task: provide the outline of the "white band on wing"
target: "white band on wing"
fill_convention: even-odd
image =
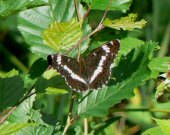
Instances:
[[[105,59],[106,61],[106,56],[102,56],[97,68],[94,72],[89,82],[90,84],[98,75],[98,74],[102,72],[103,68],[102,66],[103,66]]]

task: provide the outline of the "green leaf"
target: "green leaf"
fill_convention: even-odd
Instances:
[[[60,23],[56,22],[52,23],[49,28],[44,31],[43,35],[45,42],[48,46],[52,48],[58,52],[60,49],[60,51],[64,51],[68,50],[71,46],[75,45],[80,39],[82,35],[81,26],[81,24],[74,19],[70,20],[72,21]]]
[[[30,46],[31,51],[45,57],[49,54],[54,53],[55,53],[55,51],[51,49],[47,46],[44,44],[42,36],[43,31],[47,28],[52,21],[52,19],[50,13],[50,7],[48,6],[43,6],[45,7],[34,8],[36,9],[31,9],[24,11],[19,14],[18,21],[19,23],[18,28],[21,32],[25,39],[25,40]]]
[[[33,123],[6,123],[8,124],[4,124],[0,126],[0,134],[3,135],[9,135],[13,134],[22,129],[28,126],[33,125]]]
[[[120,120],[120,117],[112,117],[108,119],[97,124],[92,126],[93,131],[94,129],[94,134],[97,134],[101,132],[110,125],[114,123],[115,121]]]
[[[36,60],[32,65],[29,71],[30,77],[30,78],[34,79],[38,77],[43,74],[46,69],[47,69],[48,65],[47,61],[43,60],[45,59],[39,58],[41,59]]]
[[[82,2],[89,4],[90,4],[94,1],[92,0],[82,0]]]
[[[3,78],[12,77],[18,75],[19,71],[14,69],[13,69],[7,73],[4,73],[0,72],[0,77]]]
[[[61,95],[59,94],[64,94],[68,93],[69,88],[66,84],[64,80],[64,78],[59,75],[55,76],[49,79],[47,79],[43,77],[38,78],[37,82],[36,83],[36,91],[39,93],[52,94]]]
[[[131,7],[132,1],[133,0],[120,0],[122,1],[118,0],[112,0],[112,4],[111,2],[109,10],[120,10],[124,12],[127,10],[129,10],[130,5]],[[90,4],[93,6],[90,8],[94,9],[101,10],[106,10],[110,2],[110,0],[84,0],[82,1],[88,4]]]
[[[33,103],[35,100],[35,95],[33,95],[27,99],[19,105],[13,113],[8,117],[7,121],[11,123],[20,123],[30,120],[31,122],[33,118],[30,117],[30,116],[32,112],[31,108],[33,107]]]
[[[92,91],[87,95],[86,96],[87,92],[83,94],[86,97],[83,97],[83,101],[80,102],[78,106],[78,113],[79,115],[84,117],[93,116],[98,116],[100,117],[107,114],[107,110],[112,106],[119,102],[123,99],[132,97],[134,95],[133,90],[136,87],[143,84],[149,77],[151,72],[148,68],[149,61],[152,57],[153,52],[157,46],[156,47],[154,43],[150,42],[149,42],[135,48],[131,50],[126,56],[122,56],[118,66],[113,69],[113,73],[112,73],[115,79],[116,80],[110,80],[110,81],[107,86],[106,86],[100,90]],[[133,45],[137,43],[135,42],[131,42],[132,46],[135,46]]]
[[[170,131],[170,127],[169,129],[170,125],[170,120],[156,119],[155,117],[154,119],[158,125],[161,129],[164,134],[165,135],[169,135]]]
[[[4,78],[0,78],[0,110],[1,110],[14,105],[21,99],[24,93],[24,84],[21,77],[17,76],[12,76],[14,77]]]
[[[55,128],[47,124],[47,120],[45,124],[44,119],[44,117],[42,121],[42,117],[41,112],[40,110],[36,110],[32,109],[33,105],[34,100],[35,102],[35,97],[34,95],[32,96],[26,100],[20,105],[17,108],[8,118],[7,121],[11,123],[22,123],[26,121],[29,121],[34,122],[34,125],[29,126],[23,129],[21,129],[15,134],[18,135],[23,135],[42,134],[50,134],[54,129]],[[45,119],[49,118],[47,117],[47,115]],[[57,130],[59,130],[58,128]],[[48,105],[49,107],[49,104]]]
[[[52,4],[52,11],[51,9],[52,13],[53,19],[58,22],[65,22],[69,21],[74,17],[76,17],[76,13],[74,3],[74,1],[70,0],[50,0]],[[79,11],[81,15],[85,13],[81,12],[83,11],[82,6],[81,8],[81,4],[80,6],[78,2],[79,7]]]
[[[137,14],[129,14],[129,15],[125,17],[121,17],[121,19],[117,19],[112,21],[113,20],[108,19],[108,18],[104,20],[104,25],[111,28],[119,30],[121,29],[126,30],[132,31],[133,30],[136,28],[140,29],[144,27],[146,25],[146,21],[143,19],[140,21],[136,21],[137,17]]]
[[[159,126],[149,129],[142,133],[142,135],[149,135],[147,134],[152,135],[169,135],[170,131],[170,127],[169,129],[170,125],[170,120],[166,120],[153,118],[156,122],[158,125]]]
[[[55,70],[53,68],[49,70],[48,70],[43,73],[43,77],[46,79],[49,79],[57,75],[59,75],[59,73]]]
[[[167,72],[168,71],[168,67],[170,62],[170,57],[163,57],[159,58],[153,58],[149,64],[149,67],[152,72],[152,76],[151,74],[152,78],[156,78],[159,74],[159,72]]]
[[[52,126],[48,126],[40,125],[38,126],[30,126],[23,129],[19,131],[16,135],[51,135],[54,129]]]
[[[68,93],[68,91],[64,89],[58,89],[51,87],[49,87],[44,90],[46,90],[45,94],[52,94],[59,95],[62,94],[60,95]]]
[[[30,121],[35,123],[37,125],[43,125],[47,126],[49,125],[45,122],[44,121],[44,117],[42,120],[43,115],[42,117],[41,111],[43,110],[41,107],[41,110],[34,110],[33,107],[33,101],[34,103],[36,102],[35,97],[35,95],[32,96],[26,100],[20,105],[19,105],[13,113],[8,117],[7,121],[11,123],[21,123],[26,122],[24,121],[30,122]],[[47,114],[45,119],[48,119]],[[49,104],[46,105],[49,106]]]
[[[126,37],[128,38],[121,39],[120,44],[120,48],[121,52],[120,50],[119,55],[126,55],[133,49],[137,47],[140,47],[143,43],[144,45],[144,41],[131,37]]]
[[[48,88],[45,88],[45,94],[53,94],[57,95],[69,93],[68,92],[66,89],[68,89],[67,85],[66,87],[64,82],[63,81],[62,83],[63,79],[56,70],[52,69],[49,69],[51,70],[46,70],[48,71],[44,72],[43,77],[48,80],[45,81],[44,79],[44,83],[43,86],[46,82],[46,87]],[[54,82],[56,78],[57,79],[56,81],[54,84],[53,80]]]
[[[20,11],[25,10],[29,8],[32,8],[45,5],[46,4],[47,4],[46,0],[14,0],[16,1],[10,0],[1,0],[0,3],[0,18],[9,16],[10,15],[16,13]]]
[[[57,51],[44,44],[43,36],[43,32],[54,22],[67,22],[71,20],[71,18],[76,17],[74,2],[73,0],[67,0],[63,1],[59,0],[56,0],[51,2],[52,6],[45,6],[37,8],[31,9],[24,11],[19,14],[18,21],[19,23],[18,28],[21,32],[25,39],[25,40],[30,46],[31,51],[44,58],[45,58],[50,54],[55,54],[56,52]],[[82,29],[83,29],[83,36],[88,34],[91,30],[88,24],[86,22],[85,24]],[[81,50],[84,51],[88,46],[88,44],[87,44],[89,40],[86,41],[82,43]],[[84,11],[83,7],[79,4],[79,11],[83,17]],[[75,53],[72,55],[75,56]]]
[[[161,57],[159,58],[153,58],[149,65],[149,68],[152,70],[160,72],[167,72],[168,71],[168,67],[170,62],[170,57]]]
[[[163,135],[163,133],[160,128],[161,127],[156,126],[158,127],[151,128],[143,132],[142,135]]]

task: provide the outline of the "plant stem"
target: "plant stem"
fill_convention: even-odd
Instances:
[[[77,15],[77,18],[79,22],[81,21],[81,17],[78,7],[78,1],[76,0],[74,0],[74,3]]]
[[[0,119],[0,125],[3,124],[3,123],[13,112],[17,107],[18,106],[13,106],[15,107],[12,107],[10,111],[4,116]]]
[[[108,5],[102,18],[98,26],[102,24],[106,16],[112,2],[112,0],[110,0],[110,1]]]
[[[27,93],[20,101],[16,103],[16,105],[12,107],[10,111],[4,116],[2,118],[0,121],[0,125],[10,116],[21,103],[28,98],[34,94],[36,93],[31,93],[35,86],[34,84]]]
[[[146,108],[133,108],[135,109],[131,108],[126,108],[128,109],[111,109],[111,112],[127,112],[134,111],[138,111],[143,112],[141,111],[154,112],[159,112],[166,113],[170,113],[170,110],[154,109]]]
[[[74,0],[74,3],[76,11],[78,21],[81,22],[81,18],[80,13],[78,7],[78,1],[76,0]],[[77,59],[79,62],[80,54],[81,47],[79,43],[78,48],[78,55]]]
[[[62,54],[66,54],[74,49],[81,44],[87,39],[91,36],[105,27],[103,24],[103,22],[110,7],[112,0],[110,0],[109,4],[106,10],[105,11],[105,12],[100,22],[96,28],[96,29],[91,32],[90,34],[83,38],[79,40],[77,44],[73,46],[67,51],[64,53]]]
[[[69,111],[67,119],[66,125],[62,134],[63,135],[65,135],[68,129],[72,124],[74,121],[74,117],[72,120],[71,116],[72,118],[72,111],[74,103],[75,97],[75,91],[73,91],[72,94],[71,101],[69,109]]]
[[[84,135],[88,135],[88,119],[86,118],[84,118]]]
[[[85,20],[89,14],[92,6],[93,5],[89,6],[88,10],[86,12],[83,17],[83,24]]]
[[[98,27],[88,35],[85,37],[79,40],[79,41],[76,45],[72,46],[69,50],[62,54],[66,54],[74,49],[82,43],[91,36],[105,27],[103,26],[105,25],[101,24],[99,25],[98,26]]]

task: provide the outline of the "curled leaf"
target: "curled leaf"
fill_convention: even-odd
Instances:
[[[120,18],[120,19],[113,20],[113,21],[107,18],[104,22],[104,25],[111,28],[115,29],[120,30],[120,29],[127,30],[131,31],[135,29],[135,28],[139,28],[139,29],[143,28],[146,24],[147,22],[143,19],[139,21],[136,21],[137,17],[137,14],[132,14],[134,13],[128,15],[128,16]]]

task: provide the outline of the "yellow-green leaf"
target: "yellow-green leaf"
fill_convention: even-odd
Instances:
[[[43,77],[47,79],[49,79],[59,74],[56,70],[52,69],[51,69],[49,70],[48,70],[43,73]]]
[[[14,69],[12,69],[12,70],[6,73],[0,72],[0,76],[1,78],[5,78],[14,76],[18,75],[19,71]]]
[[[158,125],[161,129],[164,134],[165,135],[169,135],[170,131],[170,127],[169,129],[170,125],[170,120],[168,119],[169,120],[162,119],[158,119],[154,118],[154,119]]]
[[[126,30],[132,31],[133,30],[136,28],[140,28],[139,29],[143,28],[146,24],[147,22],[143,19],[139,21],[136,21],[137,17],[137,14],[132,14],[134,13],[128,15],[128,16],[120,18],[121,19],[111,20],[107,18],[104,22],[104,25],[111,28],[119,30],[121,29]]]
[[[9,135],[13,134],[22,129],[28,126],[35,125],[34,123],[6,123],[8,124],[4,124],[0,126],[0,135]]]
[[[50,27],[44,31],[43,35],[45,43],[45,44],[49,46],[57,51],[63,51],[67,50],[72,46],[76,44],[80,39],[82,35],[81,24],[81,23],[74,19],[72,19],[72,20],[68,22],[64,22],[62,23],[56,22],[52,23]]]
[[[57,88],[51,87],[49,87],[45,89],[45,94],[51,94],[60,95],[68,93],[68,91],[64,89]]]

